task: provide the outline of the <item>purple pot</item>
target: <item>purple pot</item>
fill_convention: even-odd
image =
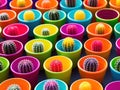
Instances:
[[[29,81],[32,86],[32,87],[36,87],[35,86],[38,82],[38,76],[40,68],[40,63],[38,59],[31,56],[23,56],[21,57],[20,57],[14,60],[11,64],[10,68],[15,78],[16,77],[23,78]],[[17,67],[19,62],[24,59],[28,59],[32,62],[34,66],[34,70],[32,72],[24,73],[19,73],[18,71],[18,67]]]
[[[69,24],[64,24],[60,29],[60,31],[62,38],[69,37],[75,38],[81,41],[82,41],[85,29],[81,24],[73,23],[67,23]],[[67,26],[70,25],[76,25],[77,27],[76,34],[68,34],[67,31]]]
[[[118,38],[115,44],[116,46],[116,52],[119,57],[120,55],[120,38]]]
[[[0,5],[0,9],[6,9],[7,7],[7,0],[0,0],[1,1]]]

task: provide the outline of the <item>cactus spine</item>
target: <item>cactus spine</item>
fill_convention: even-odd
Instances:
[[[0,62],[0,71],[4,70],[3,69],[3,65],[1,61]]]
[[[35,42],[33,45],[33,52],[37,53],[42,52],[44,51],[44,47],[43,43],[39,42]]]
[[[79,90],[92,90],[91,85],[89,82],[85,81],[83,81],[79,86]]]
[[[115,63],[115,69],[120,72],[120,59],[118,59]]]
[[[104,24],[100,23],[96,25],[95,32],[97,34],[104,34],[105,28]]]
[[[52,20],[59,20],[60,17],[59,12],[57,9],[53,9],[49,11],[49,19]]]
[[[1,13],[0,15],[0,19],[1,21],[6,20],[10,19],[9,18],[9,15],[6,13]]]
[[[33,63],[29,60],[25,59],[21,60],[18,64],[18,72],[21,73],[27,73],[33,71],[34,69]]]
[[[50,65],[50,70],[54,72],[61,72],[63,68],[62,63],[62,62],[58,60],[55,60],[51,62]]]
[[[41,5],[42,8],[50,8],[51,6],[51,1],[49,0],[42,0]]]
[[[76,34],[78,29],[77,30],[77,26],[75,25],[68,25],[66,29],[67,34]]]
[[[94,58],[88,58],[84,61],[83,68],[84,70],[93,72],[97,71],[98,67],[98,61]]]
[[[7,28],[8,31],[6,32],[10,35],[14,35],[12,36],[17,35],[18,35],[18,27],[16,26],[11,26]]]
[[[57,82],[54,80],[49,80],[45,83],[44,88],[44,90],[59,90],[59,88]]]
[[[66,5],[69,7],[75,7],[76,5],[76,0],[64,0],[66,1]]]
[[[95,7],[99,6],[98,5],[98,0],[88,0],[88,6]]]
[[[62,45],[64,51],[69,52],[74,51],[74,39],[70,37],[68,37],[64,39]]]
[[[81,10],[77,10],[74,15],[74,19],[77,20],[83,20],[87,17],[86,16],[85,12]]]
[[[116,0],[116,6],[120,6],[120,0]]]
[[[17,6],[20,7],[25,7],[25,2],[26,4],[25,0],[17,0]]]
[[[102,46],[103,48],[102,42],[99,40],[94,40],[92,43],[92,47],[91,45],[92,50],[98,52],[102,51]]]
[[[20,86],[16,84],[13,84],[9,86],[7,90],[21,90]]]
[[[49,35],[50,33],[48,28],[43,28],[42,31],[42,35],[45,36]]]
[[[5,54],[12,54],[16,52],[17,51],[16,48],[16,43],[15,45],[14,41],[8,40],[6,42],[5,40],[2,44],[2,52]]]

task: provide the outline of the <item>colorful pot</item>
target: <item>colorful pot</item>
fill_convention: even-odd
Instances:
[[[33,8],[32,7],[32,3],[33,4],[32,0],[25,0],[25,5],[26,6],[22,7],[17,6],[17,0],[12,0],[9,5],[11,6],[9,7],[17,13],[17,14],[24,10],[29,9]]]
[[[116,52],[119,57],[120,55],[120,38],[118,38],[115,44],[116,46]]]
[[[43,39],[34,39],[32,40],[31,40],[26,43],[24,48],[27,55],[35,57],[40,61],[41,65],[41,69],[43,69],[43,64],[45,60],[51,56],[53,46],[51,42],[47,40]],[[33,52],[33,45],[35,42],[39,42],[43,43],[44,47],[44,51],[39,53],[37,53]]]
[[[77,65],[77,63],[80,57],[82,49],[82,44],[79,40],[75,39],[74,38],[74,43],[75,47],[74,45],[74,51],[68,52],[64,51],[63,48],[62,44],[64,39],[59,40],[56,44],[55,47],[55,48],[57,52],[58,56],[59,55],[65,56],[71,59],[73,63],[73,67],[74,69]]]
[[[0,7],[0,9],[6,9],[7,7],[7,0],[1,0]]]
[[[67,23],[69,24],[64,24],[62,27],[61,25],[60,32],[62,38],[69,37],[71,37],[77,39],[81,41],[83,40],[83,36],[84,36],[85,29],[81,24],[73,23]],[[76,33],[77,34],[68,34],[67,29],[67,27],[70,25],[76,25],[77,26]]]
[[[7,90],[9,86],[13,84],[13,85],[16,84],[14,85],[19,85],[19,86],[21,90],[31,90],[31,86],[29,82],[27,80],[20,78],[11,78],[9,79],[8,79],[2,82],[0,85],[1,90]]]
[[[11,63],[11,67],[10,68],[15,78],[16,77],[23,78],[29,81],[32,86],[32,87],[36,87],[35,86],[38,82],[38,76],[40,68],[40,64],[39,60],[31,56],[24,56],[20,57],[16,59]],[[25,60],[23,59],[30,60],[31,61],[34,67],[34,70],[30,72],[26,73],[22,73],[18,72],[18,65],[21,60]]]
[[[86,29],[88,37],[89,38],[98,37],[105,38],[109,40],[111,37],[112,32],[112,28],[109,24],[101,22],[95,22],[90,24],[89,24]],[[96,34],[96,27],[99,23],[100,25],[100,23],[104,25],[105,29],[103,34]]]
[[[2,71],[0,71],[0,83],[8,78],[9,74],[9,67],[10,63],[9,63],[8,59],[4,58],[5,57],[0,57],[0,62],[2,63],[3,67],[2,66]]]
[[[73,66],[71,59],[68,58],[64,56],[53,56],[45,60],[44,64],[43,65],[45,71],[45,75],[46,73],[47,78],[52,79],[50,78],[58,79],[62,80],[68,84],[69,84],[72,70],[72,66]],[[57,60],[56,59],[62,62],[63,70],[60,72],[54,72],[50,70],[50,64],[53,60]]]
[[[28,11],[26,10],[23,11],[18,14],[18,19],[20,23],[26,24],[29,28],[30,29],[29,34],[30,37],[33,37],[33,29],[37,26],[41,24],[41,20],[42,16],[41,12],[35,9],[28,9],[34,12],[35,18],[34,20],[29,20],[31,21],[24,20],[24,17],[23,19],[25,11]]]
[[[96,38],[91,38],[87,40],[84,44],[85,51],[87,55],[98,55],[106,59],[107,60],[108,60],[112,47],[112,43],[108,40],[103,38],[95,37]],[[99,52],[93,51],[91,45],[93,41],[95,41],[96,40],[100,40],[101,41],[103,45],[102,44],[102,48],[103,46],[102,51]]]
[[[81,82],[86,82],[90,83],[92,89],[89,90],[103,90],[103,88],[101,84],[97,81],[92,79],[85,78],[83,79],[76,80],[75,83],[74,81],[70,87],[70,90],[79,90],[80,83],[81,84],[83,83]],[[86,87],[84,88],[87,90],[89,89],[87,89],[86,88]]]
[[[114,27],[115,24],[118,23],[119,17],[120,16],[118,11],[114,9],[110,8],[102,8],[104,9],[97,10],[95,14],[96,20],[96,21],[100,22],[104,22],[107,23],[113,27]]]
[[[81,78],[90,78],[96,80],[100,82],[102,82],[106,73],[108,65],[107,60],[106,62],[106,58],[105,60],[104,58],[97,55],[88,55],[86,56],[85,56],[79,59],[78,63],[77,64],[79,71],[79,75],[80,73]],[[99,63],[98,70],[94,72],[88,71],[83,68],[84,63],[87,58],[95,58],[98,62]]]
[[[28,40],[29,27],[27,25],[20,23],[13,23],[15,24],[11,24],[7,26],[3,29],[3,34],[6,40],[13,40],[11,39],[21,41],[23,44],[24,45]],[[15,31],[17,32],[13,31],[15,30],[11,31],[11,33],[9,28],[11,27],[15,28],[13,27],[18,27],[18,30]],[[11,35],[12,32],[13,32],[13,34],[16,33],[16,35]]]
[[[76,4],[75,7],[69,7],[66,5],[66,1],[65,0],[61,0],[60,3],[60,7],[64,12],[65,10],[66,14],[72,10],[74,10],[82,8],[82,1],[80,0],[76,0]]]
[[[16,40],[12,40],[16,45],[17,49],[16,53],[10,54],[4,54],[2,51],[2,43],[6,42],[4,41],[0,42],[0,56],[7,58],[10,62],[10,63],[15,59],[21,56],[22,56],[23,52],[23,45],[20,41]],[[8,41],[10,40],[5,40]]]
[[[114,27],[114,34],[116,39],[120,38],[120,23],[117,23]]]
[[[35,88],[34,90],[44,90],[44,86],[47,81],[51,80],[55,80],[57,82],[59,89],[60,90],[68,90],[68,86],[67,85],[64,81],[57,79],[46,79],[48,80],[44,80],[38,83]]]
[[[77,23],[83,25],[85,27],[86,27],[91,23],[92,19],[92,13],[89,11],[85,9],[78,9],[81,10],[85,13],[86,16],[84,20],[76,20],[74,19],[74,15],[77,10],[73,10],[71,11],[67,14],[67,18],[69,23]]]
[[[48,24],[46,23],[51,24],[58,26],[56,27],[60,28],[63,24],[64,25],[66,21],[66,13],[64,11],[60,10],[57,11],[59,11],[60,19],[58,20],[50,20],[49,18],[49,14],[48,16],[49,12],[50,11],[45,12],[43,15],[43,19],[45,24]]]
[[[40,11],[42,12],[42,14],[47,11],[52,10],[50,9],[54,9],[58,7],[58,1],[56,0],[50,0],[50,4],[48,5],[51,5],[46,8],[42,7],[41,5],[43,1],[44,0],[38,0],[35,4],[36,8]]]

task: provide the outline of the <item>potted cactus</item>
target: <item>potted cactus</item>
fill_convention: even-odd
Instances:
[[[89,78],[94,79],[100,82],[102,82],[104,78],[108,65],[107,61],[102,57],[95,55],[89,55],[85,56],[79,59],[78,63],[77,64],[79,71],[79,75],[80,73],[81,78]]]
[[[0,9],[6,9],[7,7],[7,0],[1,0],[0,3]]]
[[[20,57],[14,60],[12,63],[10,68],[15,78],[16,77],[23,78],[29,81],[33,88],[34,86],[35,88],[36,83],[37,85],[38,80],[38,76],[40,68],[40,64],[39,60],[31,56],[24,56]]]
[[[82,43],[78,40],[70,37],[66,37],[66,38],[60,40],[56,43],[55,48],[57,50],[57,54],[60,55],[62,55],[68,57],[72,60],[73,64],[73,68],[75,68],[77,65],[77,61],[79,60],[81,53],[82,47]]]
[[[68,90],[68,86],[67,85],[64,81],[56,79],[46,79],[48,80],[44,80],[40,82],[36,85],[35,90],[52,90],[50,89],[55,90]]]
[[[11,78],[9,79],[8,79],[2,82],[0,86],[0,89],[5,90],[31,90],[31,86],[29,82],[27,80],[20,78]]]

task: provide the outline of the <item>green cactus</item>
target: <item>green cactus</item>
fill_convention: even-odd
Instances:
[[[43,43],[39,42],[35,42],[33,45],[33,52],[37,53],[42,52],[44,51],[44,47]]]
[[[0,62],[0,71],[4,70],[3,69],[3,65],[1,61]]]
[[[7,90],[21,90],[19,85],[15,84],[13,84],[9,86]]]
[[[118,59],[115,63],[115,69],[120,72],[120,59]]]
[[[43,28],[42,31],[42,35],[45,36],[49,35],[50,33],[48,28]]]
[[[59,12],[57,9],[53,9],[49,11],[49,19],[52,20],[59,20],[60,17]]]

